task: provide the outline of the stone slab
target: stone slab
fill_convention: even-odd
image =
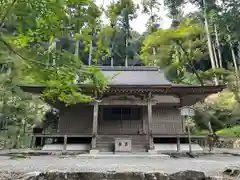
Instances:
[[[95,150],[93,149],[89,151],[90,156],[91,155],[95,155],[99,154],[99,150]]]
[[[67,144],[66,151],[89,151],[90,149],[90,144]],[[42,149],[42,150],[47,151],[62,151],[63,149],[63,145],[61,144],[47,144],[49,145],[44,145]]]
[[[177,152],[177,144],[167,144],[155,143],[154,146],[155,146],[155,150],[159,152]],[[198,153],[202,153],[203,152],[203,148],[201,148],[201,146],[197,144],[193,144],[191,145],[192,149],[192,152]],[[180,144],[180,152],[188,152],[189,150],[189,145],[187,144]]]
[[[148,150],[148,153],[151,155],[157,155],[158,153],[158,151],[154,149],[152,150]]]

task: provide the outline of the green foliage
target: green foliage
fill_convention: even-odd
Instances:
[[[123,64],[127,62],[128,61],[130,52],[129,50],[130,42],[132,38],[132,29],[129,22],[137,17],[137,13],[138,7],[134,2],[133,0],[120,0],[115,3],[111,3],[107,11],[107,15],[110,21],[110,25],[113,30],[113,34],[111,35],[110,46],[110,58],[113,59],[116,55],[120,57],[126,61]],[[117,46],[121,46],[121,48],[116,49]],[[119,49],[120,49],[121,52],[119,52]],[[130,57],[132,60],[133,58]]]
[[[239,137],[240,133],[240,126],[234,126],[234,127],[222,129],[216,132],[217,135],[227,137],[236,138],[234,137]]]
[[[146,1],[142,1],[143,10],[143,14],[144,13],[148,15],[149,15],[149,19],[147,23],[148,31],[150,33],[157,31],[156,25],[160,23],[159,22],[161,19],[158,15],[157,11],[158,12],[159,12],[161,4],[160,3],[158,0],[144,0]]]
[[[167,1],[169,0],[164,0],[165,5],[169,10],[169,14],[171,17],[175,17],[179,15],[182,11],[182,7],[181,6],[186,2],[183,0],[175,0]]]
[[[29,157],[22,155],[14,155],[12,156],[8,159],[14,160],[18,160],[18,161],[27,159]]]
[[[194,130],[193,134],[196,135],[209,135],[209,131],[205,130],[203,130],[199,131],[198,129],[194,129]]]
[[[43,116],[44,110],[44,104],[39,98],[28,93],[23,92],[17,85],[18,80],[16,75],[20,69],[18,65],[17,67],[13,61],[11,68],[8,66],[7,72],[0,72],[0,107],[0,131],[5,130],[7,132],[2,135],[1,143],[5,146],[9,148],[17,148],[21,147],[21,143],[25,133],[29,132],[34,124],[40,122]],[[6,62],[1,64],[6,66]]]
[[[104,76],[99,68],[95,67],[82,67],[81,71],[75,68],[70,69],[64,67],[56,69],[52,68],[46,70],[48,71],[52,71],[51,73],[47,73],[53,75],[48,77],[47,84],[47,88],[44,93],[44,96],[53,100],[57,99],[61,101],[66,103],[67,105],[71,104],[82,103],[88,103],[92,102],[102,93],[107,89],[108,81]],[[79,82],[76,81],[77,75],[78,75]]]
[[[212,100],[210,95],[210,97],[206,99],[206,103],[213,108],[218,108],[220,111],[224,111],[229,110],[229,111],[233,110],[235,105],[236,101],[234,97],[234,94],[231,92],[229,91],[225,91],[220,93],[216,96],[213,96]]]
[[[107,84],[100,74],[101,72],[93,69],[95,68],[84,68],[83,64],[79,56],[79,52],[75,50],[75,58],[69,53],[60,49],[56,49],[54,42],[64,34],[70,37],[72,33],[76,33],[75,41],[79,43],[81,39],[84,43],[85,51],[89,52],[89,43],[94,39],[93,35],[99,28],[101,12],[97,5],[91,0],[73,1],[75,0],[57,2],[57,1],[48,0],[44,1],[25,1],[17,2],[13,5],[9,3],[4,4],[6,9],[9,7],[12,11],[7,14],[4,24],[10,17],[16,20],[17,35],[10,41],[5,38],[5,34],[1,34],[1,38],[9,44],[8,50],[8,51],[12,51],[9,47],[17,47],[25,50],[27,56],[32,55],[34,56],[24,58],[25,61],[29,66],[23,71],[35,79],[35,83],[40,83],[46,85],[48,88],[44,94],[48,97],[52,96],[52,99],[58,98],[68,104],[75,103],[80,101],[84,102],[88,102],[92,99],[91,94],[83,94],[81,87],[76,86],[76,75],[79,74],[84,78],[80,78],[80,85],[86,78],[90,79],[93,78],[91,81],[98,84],[94,84],[94,88],[100,88],[93,91],[101,92],[106,88]],[[47,52],[41,44],[42,43],[50,42],[51,45]],[[25,49],[30,46],[35,48],[39,52],[35,52],[32,48]],[[97,51],[95,55],[99,54]]]
[[[196,105],[194,109],[195,109],[196,114],[194,118],[196,125],[197,128],[201,130],[207,130],[211,131],[210,130],[209,124],[210,122],[212,127],[211,127],[213,131],[216,131],[218,129],[224,128],[224,122],[219,119],[220,118],[216,116],[215,112],[212,108],[207,105],[209,104],[206,104],[200,103]]]
[[[204,81],[208,81],[213,77],[221,77],[223,81],[226,81],[227,80],[229,76],[232,72],[227,70],[223,68],[219,68],[215,69],[211,69],[204,71],[199,72],[199,74]]]
[[[39,123],[43,118],[43,114],[46,108],[40,98],[24,92],[18,87],[18,83],[23,83],[41,84],[47,87],[43,94],[45,98],[62,101],[68,104],[72,104],[80,102],[87,103],[91,102],[102,93],[106,90],[108,82],[99,69],[94,67],[88,67],[84,66],[80,55],[79,49],[75,48],[75,56],[70,52],[56,46],[57,39],[64,37],[71,39],[80,45],[80,39],[84,46],[84,52],[90,53],[90,42],[95,41],[94,33],[100,30],[100,17],[102,13],[97,5],[91,0],[81,0],[77,1],[73,0],[63,1],[46,0],[42,1],[15,1],[17,0],[9,1],[1,0],[0,15],[0,113],[0,128],[6,129],[4,140],[7,146],[13,148],[22,147],[22,141],[25,141],[25,134],[31,131],[33,125]],[[81,87],[88,78],[90,88]],[[93,58],[97,57],[99,53],[97,49],[93,49]],[[78,82],[76,82],[76,76],[79,76]],[[102,47],[98,49],[103,49],[106,47]],[[73,38],[73,34],[77,35]]]
[[[200,26],[190,19],[186,19],[180,26],[172,28],[165,30],[158,30],[157,32],[153,33],[146,38],[143,43],[142,52],[141,56],[143,61],[146,65],[157,65],[161,68],[168,68],[170,73],[175,71],[175,77],[178,82],[184,75],[184,72],[189,71],[195,74],[200,84],[204,84],[203,83],[194,65],[194,62],[200,59],[204,54],[206,47],[204,40],[202,38],[204,31]],[[156,57],[150,54],[153,47],[157,52]]]
[[[240,95],[238,74],[232,73],[232,69],[228,68],[225,64],[233,64],[229,46],[236,53],[239,40],[239,9],[240,5],[237,0],[226,0],[221,5],[217,5],[215,0],[206,1],[207,17],[210,23],[210,34],[215,40],[214,25],[216,25],[219,36],[221,53],[223,57],[223,67],[212,70],[208,63],[210,61],[205,34],[203,27],[204,6],[201,0],[180,0],[164,1],[164,6],[168,8],[170,17],[179,22],[168,29],[162,29],[158,30],[156,26],[161,18],[157,16],[160,5],[157,0],[146,0],[141,3],[143,12],[149,16],[148,28],[146,34],[141,35],[133,31],[129,23],[137,17],[138,5],[132,0],[119,0],[111,3],[105,12],[110,23],[106,25],[101,22],[101,17],[104,10],[98,7],[94,0],[28,0],[17,1],[0,0],[0,109],[2,122],[7,120],[9,132],[8,136],[12,136],[19,141],[25,139],[24,132],[29,130],[33,124],[40,121],[44,110],[40,98],[24,93],[17,87],[17,83],[32,84],[39,84],[47,86],[43,94],[45,98],[62,101],[68,104],[93,102],[107,90],[109,79],[105,78],[100,69],[93,66],[86,66],[88,60],[92,65],[107,64],[113,60],[113,65],[123,65],[127,59],[129,65],[135,65],[140,58],[145,65],[157,66],[166,71],[167,78],[175,83],[194,84],[211,84],[212,77],[220,77],[223,83],[227,83],[232,94],[220,94],[217,101],[196,106],[197,113],[195,119],[197,126],[205,130],[208,126],[208,122],[212,122],[214,130],[225,127],[229,120],[240,117],[239,112]],[[187,1],[199,7],[198,12],[183,18],[183,6]],[[9,141],[12,147],[19,146],[13,141]]]
[[[90,80],[90,84],[88,81],[88,85],[89,83],[93,88],[94,89],[96,94],[102,94],[107,88],[108,83],[108,79],[104,76],[99,68],[95,67],[89,67],[87,68],[89,72],[87,77],[86,78]]]
[[[220,93],[210,96],[205,100],[205,104],[197,104],[195,108],[196,110],[196,115],[194,118],[195,121],[198,129],[203,130],[208,129],[208,122],[210,121],[212,125],[213,131],[217,131],[223,128],[226,128],[230,126],[235,125],[235,121],[234,120],[239,118],[239,114],[234,112],[236,107],[236,101],[233,93],[229,91],[225,91]]]

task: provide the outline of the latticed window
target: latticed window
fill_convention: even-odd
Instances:
[[[142,108],[140,107],[104,107],[103,110],[103,119],[106,120],[141,120],[142,118]]]

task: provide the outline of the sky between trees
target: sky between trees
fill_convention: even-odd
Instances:
[[[141,10],[139,10],[138,15],[138,17],[131,22],[131,25],[134,30],[140,33],[141,33],[145,32],[146,28],[146,24],[148,19],[149,19],[148,15],[141,13]],[[162,21],[160,22],[161,26],[161,28],[166,29],[164,28],[169,28],[171,24],[171,20],[167,15],[167,10],[164,9],[163,4],[163,0],[159,0],[161,3],[162,4],[161,9],[158,13],[159,16],[162,17]],[[96,3],[100,6],[104,5],[103,6],[105,7],[111,3],[111,1],[115,1],[113,0],[96,0]],[[190,4],[186,4],[184,12],[187,13],[188,13],[192,12],[196,10],[196,9],[197,8]],[[107,18],[103,16],[103,21],[104,23],[108,23]],[[144,0],[134,0],[139,4]]]

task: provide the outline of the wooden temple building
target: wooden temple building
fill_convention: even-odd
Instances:
[[[180,108],[186,106],[190,106],[210,95],[222,91],[223,86],[205,86],[187,85],[173,84],[165,78],[164,73],[153,67],[106,67],[101,67],[103,72],[106,77],[114,77],[109,83],[109,88],[104,94],[101,101],[93,104],[83,104],[81,103],[73,105],[67,107],[63,105],[56,105],[60,112],[59,116],[59,120],[54,128],[42,131],[44,132],[34,134],[34,136],[42,139],[42,145],[44,145],[46,139],[53,139],[52,143],[61,144],[64,150],[67,150],[67,145],[76,143],[81,144],[87,144],[86,150],[97,153],[98,152],[146,152],[154,150],[156,143],[172,142],[177,144],[187,138],[185,130],[185,124],[180,112]],[[22,86],[25,91],[33,92],[42,87],[35,86]]]

